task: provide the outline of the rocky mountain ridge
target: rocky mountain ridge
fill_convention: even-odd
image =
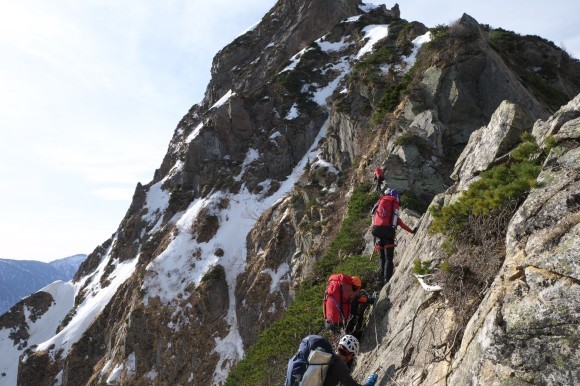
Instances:
[[[0,327],[0,343],[9,361],[0,363],[0,385],[97,384],[224,384],[241,359],[250,357],[263,332],[283,317],[303,284],[327,279],[313,276],[342,221],[354,187],[368,180],[373,166],[385,166],[388,185],[402,191],[415,210],[403,213],[408,223],[421,226],[414,239],[400,235],[394,279],[383,289],[363,337],[363,352],[353,373],[361,380],[378,362],[386,364],[379,383],[461,384],[470,379],[485,385],[501,381],[567,384],[579,359],[568,347],[579,338],[573,329],[579,306],[554,293],[577,290],[577,221],[576,216],[578,97],[557,113],[545,95],[570,100],[580,91],[579,62],[538,38],[518,37],[526,43],[525,62],[504,48],[519,36],[481,26],[467,14],[450,26],[429,29],[420,23],[401,20],[398,5],[389,10],[352,1],[300,1],[280,0],[254,29],[243,35],[216,55],[204,101],[190,110],[178,124],[163,162],[150,183],[137,185],[132,204],[113,237],[94,250],[70,283],[63,283],[17,305],[11,320]],[[507,160],[522,132],[531,133],[542,147],[549,137],[555,144],[544,164],[540,179],[559,181],[560,185],[532,190],[511,221],[497,274],[465,323],[445,303],[445,296],[425,293],[410,274],[415,258],[437,267],[445,262],[442,236],[427,233],[433,220],[426,206],[451,202],[489,167]],[[537,299],[549,300],[560,338],[529,332],[551,328]],[[279,384],[286,360],[273,363],[268,379],[245,376],[253,384]],[[561,265],[544,270],[535,249],[558,254]],[[529,366],[525,360],[548,347],[557,347],[557,354]],[[372,242],[368,237],[356,242],[355,252],[369,255]],[[289,351],[280,344],[278,356],[287,358],[302,336],[294,336]],[[321,316],[312,314],[309,327],[316,333]],[[340,261],[357,258],[339,248]],[[517,314],[525,311],[530,324],[522,325]],[[519,344],[521,335],[538,344]]]

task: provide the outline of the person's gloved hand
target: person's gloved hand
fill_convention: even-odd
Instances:
[[[368,297],[367,299],[367,303],[370,304],[374,304],[376,300],[376,298],[374,297]]]
[[[417,232],[418,228],[419,227],[416,227],[414,228],[412,233],[415,234]]]
[[[374,386],[378,378],[378,376],[376,373],[371,375],[366,379],[364,386]]]

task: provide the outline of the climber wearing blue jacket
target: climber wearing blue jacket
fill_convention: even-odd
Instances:
[[[323,384],[323,386],[336,386],[340,383],[341,386],[374,386],[378,378],[376,373],[369,376],[363,385],[360,384],[353,379],[350,373],[350,366],[354,358],[358,354],[359,348],[359,341],[353,335],[345,335],[340,339],[337,351],[331,357]],[[301,368],[296,366],[301,354],[300,351],[289,361],[286,381],[285,386],[294,386],[299,384],[304,373],[297,374],[295,370]],[[328,341],[320,336],[312,335],[304,338],[302,345],[306,340],[318,343],[309,343],[317,348],[327,348],[322,350],[329,352],[332,347]]]

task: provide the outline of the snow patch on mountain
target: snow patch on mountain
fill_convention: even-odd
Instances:
[[[408,57],[404,57],[403,61],[404,61],[405,65],[404,70],[406,72],[412,68],[416,61],[417,54],[419,50],[422,45],[429,42],[432,38],[431,32],[428,32],[423,35],[419,36],[412,41],[413,45],[412,53]]]
[[[147,213],[143,216],[143,220],[144,220],[150,223],[157,221],[157,224],[153,228],[152,232],[156,231],[161,225],[162,215],[167,208],[169,204],[169,192],[162,189],[162,187],[164,180],[158,182],[150,187],[147,193],[145,208],[147,209]]]
[[[359,9],[366,13],[367,13],[373,10],[374,9],[378,8],[378,5],[377,5],[370,3],[365,3],[360,6],[359,5]]]
[[[291,107],[284,119],[287,120],[292,120],[298,117],[299,116],[299,112],[298,108],[297,103],[294,103]]]
[[[327,100],[334,92],[338,86],[350,71],[351,67],[348,58],[344,57],[346,58],[341,58],[341,60],[325,70],[325,72],[332,71],[338,72],[339,75],[334,78],[328,85],[322,88],[317,89],[313,94],[313,99],[318,105],[323,106],[327,106]]]
[[[197,137],[201,130],[204,126],[203,122],[200,122],[196,127],[189,135],[186,139],[186,143],[190,143],[193,139]]]
[[[267,269],[263,270],[262,272],[269,274],[271,278],[270,293],[277,291],[280,287],[280,283],[283,281],[287,281],[287,279],[290,269],[289,265],[287,263],[283,263],[283,264],[279,266],[277,270]]]
[[[321,49],[322,51],[327,52],[339,52],[344,50],[349,44],[346,40],[345,36],[344,35],[339,42],[329,42],[323,39],[325,39],[326,38],[321,38],[315,41]]]
[[[210,110],[221,106],[227,102],[231,97],[235,95],[235,94],[230,88],[226,94],[221,97],[215,104],[210,107]]]
[[[365,27],[362,31],[364,34],[364,39],[368,39],[367,43],[360,50],[355,57],[355,59],[359,59],[365,55],[371,52],[375,44],[383,38],[387,37],[388,33],[388,25],[370,25]]]
[[[282,70],[278,73],[280,74],[285,72],[294,70],[298,64],[299,64],[300,60],[305,53],[311,50],[313,50],[314,49],[310,47],[306,47],[296,54],[290,58],[290,64],[288,65]]]
[[[94,275],[87,277],[82,281],[74,284],[75,292],[75,297],[81,289],[84,289],[85,296],[83,300],[75,309],[71,319],[67,325],[57,334],[39,344],[37,350],[48,350],[53,356],[62,349],[63,351],[63,356],[66,356],[74,344],[81,338],[83,334],[115,294],[117,289],[133,274],[138,258],[121,262],[117,259],[111,262],[109,257],[110,249],[107,255],[103,258]],[[108,285],[104,286],[101,283],[101,278],[105,272],[106,268],[111,265],[115,267],[107,277]],[[50,329],[53,334],[55,329]]]

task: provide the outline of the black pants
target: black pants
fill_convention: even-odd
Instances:
[[[394,255],[395,231],[391,226],[373,226],[371,232],[374,237],[378,238],[377,244],[379,248],[380,264],[380,279],[383,285],[387,283],[393,275],[394,267],[394,261],[393,263]],[[386,245],[390,245],[389,247],[385,248]]]
[[[374,177],[375,188],[375,192],[376,191],[380,193],[382,190],[382,185],[384,181],[384,177]]]
[[[380,278],[383,284],[388,283],[393,274],[394,268],[394,238],[388,238],[386,239],[381,239],[376,243],[379,247],[380,265]],[[390,247],[384,248],[385,245],[391,245]]]

